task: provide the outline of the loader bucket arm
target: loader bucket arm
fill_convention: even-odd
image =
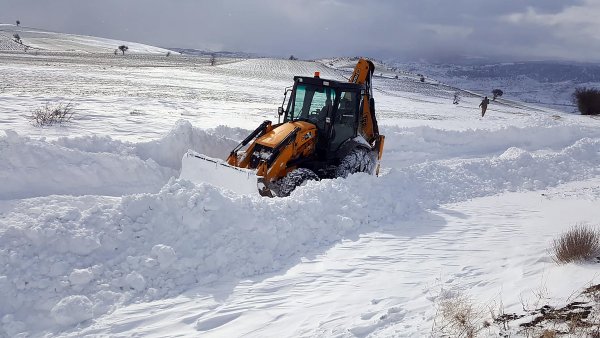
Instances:
[[[248,167],[248,160],[249,160],[247,155],[252,153],[253,149],[253,145],[246,151],[246,155],[240,160],[238,157],[238,152],[245,146],[252,141],[259,137],[263,135],[272,129],[272,121],[266,120],[257,128],[251,133],[233,149],[227,159],[227,164],[238,167]]]

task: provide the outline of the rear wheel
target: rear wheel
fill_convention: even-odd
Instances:
[[[293,190],[302,185],[306,182],[312,180],[320,180],[316,173],[309,169],[303,168],[299,168],[294,170],[289,173],[284,177],[278,181],[277,186],[277,195],[280,197],[285,197],[290,195]]]
[[[368,173],[369,174],[373,174],[375,168],[376,162],[376,156],[374,152],[362,147],[357,147],[351,151],[341,160],[339,165],[336,169],[335,176],[338,177],[346,178],[348,175],[360,172]]]

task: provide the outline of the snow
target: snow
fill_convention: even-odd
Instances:
[[[576,107],[572,101],[572,95],[576,87],[588,87],[597,88],[600,84],[600,67],[596,64],[553,61],[533,61],[529,62],[471,65],[431,64],[409,64],[397,63],[395,66],[409,73],[419,72],[425,74],[429,81],[438,81],[458,87],[465,91],[476,92],[491,97],[493,89],[501,89],[504,93],[499,102],[508,99],[517,100],[557,108],[570,112],[576,111]]]
[[[93,317],[92,302],[85,296],[75,295],[73,296],[69,296],[64,298],[53,307],[51,311],[52,316],[58,324],[65,326],[71,326],[92,318]]]
[[[520,311],[523,302],[561,301],[591,283],[598,283],[596,264],[556,265],[548,252],[553,238],[576,223],[598,224],[600,188],[600,120],[509,100],[492,103],[485,118],[479,118],[479,96],[466,94],[458,106],[451,103],[456,88],[403,74],[396,79],[385,74],[374,78],[378,120],[386,140],[380,178],[358,173],[345,178],[306,183],[286,198],[263,198],[179,178],[183,156],[190,150],[221,160],[253,129],[266,119],[276,120],[277,108],[294,75],[308,75],[320,70],[322,77],[342,79],[350,74],[346,62],[319,63],[265,59],[226,60],[214,67],[200,59],[173,57],[154,67],[146,57],[126,61],[88,56],[45,55],[43,59],[11,53],[0,55],[0,126],[0,300],[0,336],[59,336],[354,337],[419,337],[430,334],[436,318],[437,300],[463,293],[484,305],[503,306],[506,313]],[[67,101],[77,106],[73,122],[50,127],[34,128],[26,117],[42,104]]]
[[[112,53],[121,45],[126,45],[128,48],[127,53],[160,54],[165,55],[169,50],[148,45],[132,42],[122,41],[97,37],[62,33],[46,31],[41,29],[5,24],[0,25],[0,51],[21,51],[26,47],[32,50],[58,52],[95,53]],[[17,43],[13,41],[13,34],[18,34],[21,39],[22,43]]]

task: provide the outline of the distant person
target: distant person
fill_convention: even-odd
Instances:
[[[454,95],[453,104],[457,105],[458,103],[459,105],[460,99],[460,94],[459,92],[455,92]]]
[[[485,96],[485,97],[480,104],[479,107],[481,107],[481,115],[483,118],[487,109],[487,107],[490,101],[489,100],[487,96]]]

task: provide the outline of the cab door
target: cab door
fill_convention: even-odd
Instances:
[[[334,157],[342,144],[347,140],[357,136],[357,129],[359,113],[359,93],[355,91],[342,91],[339,96],[339,100],[334,110],[334,113],[331,119],[331,127],[329,144],[328,149],[328,153]]]

